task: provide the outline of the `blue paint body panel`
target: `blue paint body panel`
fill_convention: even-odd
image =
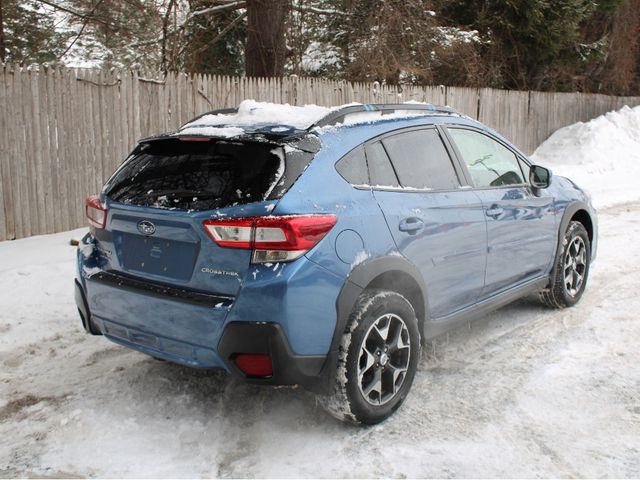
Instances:
[[[485,210],[498,207],[503,212],[495,216],[486,216],[488,249],[485,282],[481,297],[486,298],[510,286],[545,274],[551,268],[557,241],[557,218],[554,205],[554,199],[545,192],[535,196],[528,187],[506,187],[475,191],[481,200]]]
[[[593,218],[593,258],[597,247],[597,225],[595,213],[585,193],[567,179],[555,176],[549,189],[535,193],[528,187],[476,189],[468,185],[446,192],[390,190],[349,184],[336,170],[335,163],[353,149],[381,135],[411,127],[454,124],[478,128],[499,139],[525,159],[525,155],[492,130],[470,119],[446,114],[377,121],[366,124],[325,128],[315,133],[322,146],[304,172],[279,200],[253,203],[200,213],[119,204],[102,195],[109,212],[106,229],[92,229],[78,252],[78,277],[96,328],[113,341],[152,355],[197,367],[229,369],[218,353],[218,344],[226,327],[232,322],[264,322],[277,324],[282,329],[293,354],[303,356],[328,355],[339,323],[337,304],[346,284],[356,278],[369,278],[362,273],[379,258],[411,264],[419,274],[426,306],[424,322],[434,322],[521,283],[548,276],[553,265],[564,215],[578,204]],[[250,250],[219,247],[209,238],[201,223],[206,219],[291,214],[335,214],[337,225],[311,250],[293,262],[270,264],[252,264]],[[196,304],[97,282],[96,272],[116,272],[141,281],[228,299],[218,306]],[[151,236],[140,236],[137,226],[142,219],[152,221],[157,231]],[[422,224],[418,231],[406,232],[401,224],[409,218],[417,218]],[[487,209],[497,205],[502,212],[494,217],[486,216]]]
[[[478,299],[484,286],[487,251],[486,247],[487,227],[481,202],[475,193],[469,190],[461,190],[454,192],[412,192],[376,191],[375,196],[382,209],[399,251],[419,269],[424,278],[431,318],[437,318],[473,304]],[[423,223],[423,228],[415,233],[401,231],[401,222],[407,218],[420,219]]]

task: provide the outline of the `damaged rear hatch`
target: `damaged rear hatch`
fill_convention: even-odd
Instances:
[[[86,287],[92,313],[101,319],[114,336],[135,343],[147,342],[149,347],[160,350],[161,338],[127,329],[156,332],[174,340],[212,345],[218,329],[251,267],[251,250],[221,247],[208,233],[202,222],[210,219],[251,217],[269,215],[279,200],[308,166],[319,146],[318,137],[287,127],[268,127],[266,131],[244,131],[230,138],[208,134],[169,135],[143,140],[105,185],[97,205],[106,211],[104,228],[91,228],[94,239],[93,258],[84,261],[83,268],[89,280]],[[187,316],[176,300],[193,304],[193,308]]]

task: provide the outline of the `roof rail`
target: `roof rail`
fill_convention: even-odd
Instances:
[[[422,111],[426,113],[446,114],[455,115],[460,115],[460,113],[449,107],[435,105],[431,104],[407,103],[403,104],[367,104],[349,105],[331,112],[312,125],[309,130],[316,127],[321,127],[338,124],[344,121],[345,117],[351,114],[362,112],[379,112],[383,115],[391,114],[397,111],[404,111],[411,110]]]

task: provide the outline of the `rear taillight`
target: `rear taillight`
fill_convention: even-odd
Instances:
[[[107,216],[107,209],[102,203],[99,196],[96,195],[88,196],[85,202],[85,214],[88,220],[89,224],[97,228],[101,229],[105,228]]]
[[[245,219],[214,220],[208,220],[204,221],[204,227],[211,238],[219,245],[223,247],[242,248],[248,249],[252,248],[252,235],[254,223],[254,219],[247,218]]]
[[[329,232],[336,222],[336,217],[332,215],[292,215],[284,216],[252,217],[248,218],[205,220],[204,225],[205,229],[209,235],[218,245],[225,247],[249,249],[253,250],[252,263],[280,262],[294,260],[303,255],[312,248]]]

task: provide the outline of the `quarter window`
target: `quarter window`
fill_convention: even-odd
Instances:
[[[366,160],[363,147],[359,146],[345,155],[336,165],[336,169],[343,178],[353,185],[365,185],[369,183],[368,173],[367,169]]]
[[[476,187],[494,187],[525,184],[524,177],[516,155],[510,150],[488,136],[471,130],[450,127],[449,131],[464,161]]]
[[[401,185],[410,188],[445,190],[456,189],[459,185],[459,181],[449,155],[436,129],[422,129],[402,133],[383,139],[382,143],[390,158]]]

